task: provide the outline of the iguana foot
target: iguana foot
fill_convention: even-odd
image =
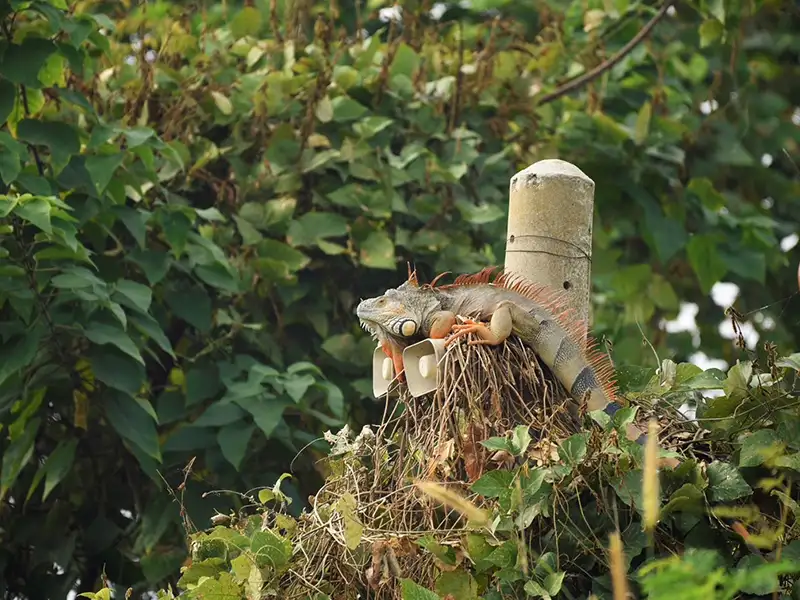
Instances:
[[[452,336],[445,344],[448,345],[458,338],[471,333],[475,333],[479,339],[469,341],[468,345],[499,345],[505,341],[512,332],[512,315],[509,307],[505,305],[501,305],[493,312],[490,324],[480,323],[468,318],[464,324],[453,325],[452,330],[454,332]]]
[[[452,329],[453,333],[449,340],[445,343],[446,347],[456,340],[466,335],[473,333],[477,334],[479,339],[468,341],[468,345],[499,345],[504,341],[494,334],[489,325],[469,320],[469,322],[462,324],[454,325]]]

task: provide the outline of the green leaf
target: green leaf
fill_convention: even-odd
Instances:
[[[735,465],[715,460],[708,465],[707,469],[707,473],[709,481],[709,488],[711,500],[715,502],[730,502],[749,495],[753,492],[752,488],[748,485]]]
[[[367,109],[356,101],[346,96],[340,96],[332,100],[333,110],[333,119],[337,122],[346,122],[358,119],[366,113]]]
[[[208,333],[212,326],[212,304],[209,295],[203,288],[196,287],[182,290],[170,290],[165,293],[165,299],[169,307],[177,316],[196,328],[202,333]]]
[[[215,396],[222,388],[217,369],[215,365],[193,368],[186,373],[186,402],[187,406],[191,406]]]
[[[766,255],[762,252],[756,252],[739,249],[736,253],[724,252],[719,252],[728,270],[746,279],[752,280],[763,285],[765,281],[766,273]]]
[[[401,594],[402,600],[441,600],[439,595],[417,584],[412,580],[408,578],[401,578]]]
[[[152,215],[150,212],[143,210],[137,210],[127,207],[116,207],[115,213],[133,237],[139,247],[143,248],[145,244],[147,232],[147,225]]]
[[[443,598],[449,595],[453,598],[468,600],[478,600],[478,583],[470,573],[460,570],[455,571],[445,572],[440,574],[435,583],[435,589],[438,595]]]
[[[667,310],[677,310],[679,307],[679,300],[672,285],[667,279],[660,275],[654,275],[648,287],[648,295],[658,307]]]
[[[0,385],[6,382],[9,377],[18,373],[22,374],[34,359],[39,351],[39,345],[44,335],[45,328],[40,324],[30,329],[23,335],[16,338],[6,339],[0,347]]]
[[[90,176],[96,192],[100,197],[105,192],[118,167],[122,164],[125,155],[122,151],[114,154],[91,156],[85,160],[85,167]]]
[[[218,433],[217,440],[221,451],[223,455],[234,467],[238,471],[242,461],[246,453],[248,444],[255,429],[254,425],[247,424],[241,421],[237,421],[221,428]]]
[[[318,245],[321,240],[347,235],[348,228],[346,219],[339,214],[316,212],[308,212],[298,219],[291,222],[287,234],[287,242],[293,246],[307,246]]]
[[[717,19],[708,19],[700,25],[698,32],[700,37],[700,48],[704,48],[712,44],[720,38],[725,30],[723,26]]]
[[[719,147],[713,157],[716,162],[721,164],[740,167],[749,167],[755,165],[755,160],[752,155],[748,152],[739,140],[722,140]]]
[[[114,346],[143,365],[144,361],[138,349],[127,333],[123,330],[114,326],[96,322],[92,322],[84,331],[85,336],[92,342],[99,345],[109,344]]]
[[[726,376],[723,372],[718,369],[710,369],[686,380],[680,386],[688,389],[701,390],[706,390],[723,389]]]
[[[47,60],[57,49],[56,45],[51,41],[35,35],[29,35],[19,44],[10,44],[6,49],[0,64],[0,73],[5,78],[16,84],[21,84],[33,89],[40,89],[42,85],[38,78],[39,72],[45,64]]]
[[[9,184],[16,180],[19,176],[22,168],[22,164],[25,160],[27,156],[27,149],[25,145],[18,142],[5,132],[0,132],[0,175],[5,183]],[[0,208],[0,217],[6,216],[13,207]],[[0,85],[2,85],[2,80],[0,80]]]
[[[644,234],[648,242],[652,246],[662,263],[666,263],[679,251],[683,248],[687,241],[688,235],[682,224],[672,218],[665,216],[661,205],[645,190],[639,187],[628,185],[627,190],[643,208],[645,221]]]
[[[585,433],[575,434],[564,440],[559,448],[559,454],[562,459],[572,465],[580,464],[586,456],[588,439],[590,434]]]
[[[555,596],[560,592],[566,572],[562,571],[548,574],[545,579],[544,586],[551,596]]]
[[[251,6],[245,6],[234,16],[229,25],[231,33],[236,40],[248,36],[255,36],[260,31],[262,20],[260,11],[256,8]]]
[[[77,439],[71,439],[69,440],[62,440],[48,458],[44,465],[45,477],[45,484],[43,492],[42,501],[45,501],[53,490],[64,478],[70,471],[73,464],[78,443]]]
[[[674,512],[683,512],[701,514],[705,509],[705,500],[702,492],[697,486],[690,483],[686,483],[669,496],[669,500],[661,509],[662,518]]]
[[[210,92],[216,106],[222,114],[227,116],[232,114],[233,110],[233,106],[230,100],[223,94],[219,92],[215,91]]]
[[[196,267],[194,271],[198,278],[208,285],[218,289],[233,293],[239,292],[239,282],[238,277],[222,264],[218,263],[210,265],[201,265]]]
[[[309,374],[301,375],[300,376],[290,377],[283,381],[284,388],[286,392],[295,403],[299,403],[305,396],[308,390],[316,381],[314,377]]]
[[[165,352],[174,358],[175,356],[172,346],[158,322],[147,314],[130,314],[128,317],[130,324],[137,330],[142,333],[153,341]]]
[[[152,300],[152,290],[148,287],[136,282],[126,279],[119,279],[115,285],[115,298],[122,304],[145,313],[149,310]]]
[[[800,372],[800,352],[784,357],[781,358],[776,361],[776,366],[782,368],[788,368],[793,369]]]
[[[642,145],[646,140],[649,133],[652,114],[652,104],[648,101],[641,106],[636,119],[634,134],[634,140],[637,145]]]
[[[360,245],[360,260],[363,265],[372,268],[394,270],[396,267],[396,262],[394,244],[387,234],[383,231],[375,231],[370,233],[367,237]]]
[[[52,207],[46,199],[39,197],[33,197],[24,200],[19,203],[14,210],[14,213],[24,220],[31,223],[46,233],[52,234],[51,213]]]
[[[161,456],[157,431],[155,422],[149,411],[142,407],[141,403],[129,396],[116,391],[106,395],[103,405],[107,419],[120,436],[128,440],[140,449],[148,456],[161,463]]]
[[[216,403],[209,406],[201,416],[191,424],[196,427],[219,426],[226,426],[241,420],[247,413],[236,404],[228,402],[229,403]]]
[[[111,388],[119,390],[133,396],[137,394],[147,379],[143,364],[132,359],[127,355],[112,349],[93,348],[90,355],[92,370],[96,378]]]
[[[512,447],[512,454],[516,456],[522,456],[526,452],[529,445],[532,440],[529,428],[527,425],[520,425],[515,427],[512,433],[511,439]]]
[[[0,124],[4,124],[8,119],[14,107],[16,100],[17,88],[10,80],[4,79],[0,81]]]
[[[278,571],[287,565],[291,557],[293,548],[291,541],[269,530],[255,532],[251,539],[250,549],[256,558],[256,563],[259,568],[268,567],[276,571]]]
[[[192,597],[204,600],[238,600],[243,597],[241,588],[237,584],[230,573],[222,572],[217,579],[211,578],[205,579],[202,583],[192,590]]]
[[[80,151],[80,144],[77,131],[69,124],[59,121],[52,121],[46,122],[39,120],[26,118],[20,121],[17,128],[18,138],[34,145],[42,145],[48,147],[57,163],[66,165],[70,156]]]
[[[744,440],[740,449],[739,462],[739,467],[753,467],[758,466],[782,453],[783,445],[779,439],[775,431],[771,429],[762,429],[749,434]]]
[[[697,276],[704,294],[708,294],[713,286],[727,273],[727,268],[718,251],[719,243],[714,235],[708,235],[697,234],[691,237],[687,245],[687,252],[689,261]]]
[[[158,284],[168,272],[172,260],[166,252],[159,252],[148,250],[141,250],[136,248],[126,257],[140,267],[148,281],[152,285]]]
[[[545,600],[551,600],[551,596],[545,588],[535,580],[530,580],[525,583],[524,588],[523,588],[527,595],[536,598],[542,598]]]
[[[401,43],[397,48],[392,62],[390,68],[390,76],[403,75],[411,79],[419,66],[421,59],[417,52],[406,43]]]
[[[37,417],[27,422],[24,429],[20,435],[14,438],[10,445],[5,448],[2,458],[2,465],[0,469],[0,500],[4,500],[9,490],[15,483],[20,473],[32,456],[37,432],[41,423],[41,419]]]
[[[278,425],[282,422],[284,410],[289,406],[288,402],[282,399],[274,397],[266,397],[262,395],[259,397],[237,402],[253,416],[254,421],[266,438],[270,438]]]
[[[471,485],[470,489],[475,492],[487,498],[499,497],[504,492],[509,489],[512,484],[515,475],[509,471],[491,471],[486,473]]]
[[[486,448],[493,451],[506,451],[513,455],[515,449],[511,441],[503,437],[492,437],[488,439],[480,442]]]

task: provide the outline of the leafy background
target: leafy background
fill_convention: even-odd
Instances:
[[[369,360],[373,345],[353,316],[354,302],[400,282],[411,259],[427,277],[441,271],[468,272],[503,260],[508,180],[516,171],[542,158],[558,157],[579,165],[597,184],[593,271],[595,332],[610,341],[623,378],[658,366],[655,354],[675,360],[758,358],[755,337],[777,344],[783,354],[800,346],[798,173],[800,12],[790,2],[679,2],[660,19],[651,35],[598,77],[565,94],[561,86],[609,60],[653,18],[661,4],[625,0],[517,3],[483,1],[465,7],[409,1],[390,6],[377,2],[133,2],[2,1],[0,175],[5,193],[0,199],[0,416],[2,431],[0,580],[7,596],[62,598],[77,583],[92,589],[104,571],[113,582],[143,592],[173,576],[186,557],[184,527],[243,504],[238,492],[272,484],[284,470],[296,476],[282,485],[297,511],[322,479],[314,460],[326,451],[323,430],[376,420],[382,409],[370,399]],[[721,281],[738,292],[734,304],[746,324],[746,353],[731,342],[730,324],[714,297]],[[696,331],[675,331],[691,321],[693,311]]]

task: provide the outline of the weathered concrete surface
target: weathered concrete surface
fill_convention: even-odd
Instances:
[[[537,162],[518,173],[511,179],[505,269],[535,282],[546,284],[563,292],[576,316],[588,325],[590,301],[593,210],[595,183],[576,166],[560,159],[548,159]]]

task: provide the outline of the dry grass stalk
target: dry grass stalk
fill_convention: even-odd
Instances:
[[[659,521],[660,504],[660,491],[659,486],[658,463],[659,448],[658,443],[658,433],[659,427],[657,421],[651,418],[648,424],[648,434],[645,452],[643,475],[643,528],[651,535]]]
[[[628,600],[628,584],[626,576],[626,569],[622,543],[618,531],[610,535],[609,550],[609,557],[613,594],[614,600]]]

